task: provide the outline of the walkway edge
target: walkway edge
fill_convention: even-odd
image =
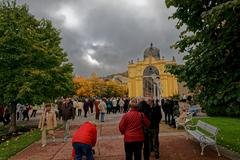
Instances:
[[[36,143],[36,144],[42,141],[40,140],[36,140],[38,141],[35,141],[20,151],[16,153],[16,154],[11,156],[9,159],[10,160],[12,160],[10,159],[18,155],[19,154],[20,154],[29,148]]]
[[[218,148],[221,154],[230,159],[235,160],[240,160],[240,154],[234,151],[232,151],[222,146],[218,145]],[[211,149],[215,150],[215,148],[211,146]]]

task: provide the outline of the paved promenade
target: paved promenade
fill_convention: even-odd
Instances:
[[[160,124],[160,159],[163,160],[224,160],[228,160],[227,158],[223,157],[218,158],[216,152],[208,148],[205,149],[205,155],[203,156],[200,155],[200,146],[197,142],[190,140],[186,140],[183,130],[178,131],[169,127],[164,124]],[[118,128],[118,124],[122,115],[117,113],[116,115],[110,114],[112,115],[107,115],[106,120],[104,123],[97,122],[98,138],[97,143],[94,149],[96,153],[94,156],[96,160],[124,160],[124,154],[123,136],[119,132]],[[50,142],[46,147],[42,148],[40,142],[40,141],[33,144],[9,160],[71,160],[71,141],[64,143],[63,140],[63,129],[56,130],[56,142]],[[80,117],[71,122],[71,132],[73,133],[79,125],[88,120],[94,120],[94,116],[93,114],[86,118]],[[154,155],[150,159],[154,160]]]

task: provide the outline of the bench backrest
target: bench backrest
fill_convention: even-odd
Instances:
[[[198,120],[197,124],[197,128],[198,127],[214,135],[215,136],[217,134],[218,130],[219,129],[211,125],[200,120]]]

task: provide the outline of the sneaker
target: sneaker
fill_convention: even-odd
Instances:
[[[64,142],[68,142],[68,138],[64,138]]]
[[[45,147],[46,145],[47,144],[42,144],[41,148],[42,147]]]

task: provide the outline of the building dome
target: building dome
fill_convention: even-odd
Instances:
[[[146,58],[150,56],[152,56],[158,59],[160,59],[160,49],[159,49],[155,47],[154,48],[152,43],[151,42],[150,47],[146,48],[144,52],[144,58]]]

